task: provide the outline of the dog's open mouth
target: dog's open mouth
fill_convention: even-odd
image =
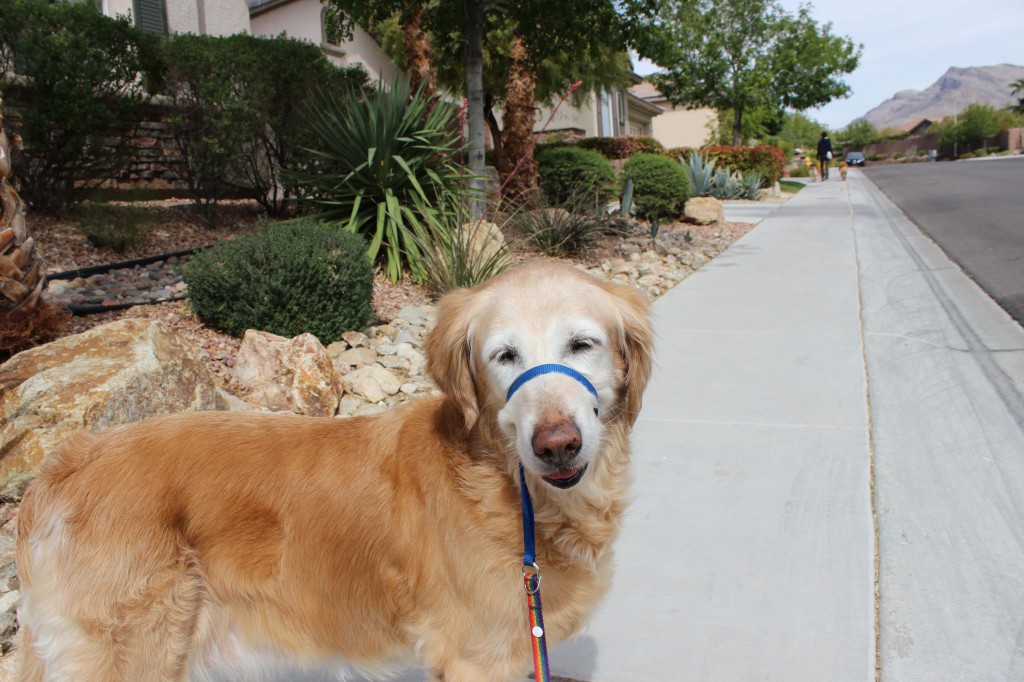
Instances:
[[[546,475],[542,477],[546,482],[558,488],[566,489],[573,487],[582,479],[586,472],[588,464],[584,465],[565,469]]]

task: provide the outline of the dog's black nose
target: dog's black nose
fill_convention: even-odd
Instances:
[[[532,437],[532,447],[536,456],[547,464],[560,465],[570,462],[579,453],[582,443],[582,437],[579,429],[573,421],[562,421],[551,425],[538,425]]]

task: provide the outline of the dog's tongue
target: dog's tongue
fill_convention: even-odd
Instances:
[[[578,468],[571,468],[552,473],[545,476],[546,478],[554,480],[562,480],[569,479],[578,474],[580,469]]]

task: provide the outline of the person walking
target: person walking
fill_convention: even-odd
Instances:
[[[829,173],[830,162],[834,154],[831,142],[826,131],[822,131],[821,136],[817,148],[817,153],[821,178],[823,181],[828,179]]]

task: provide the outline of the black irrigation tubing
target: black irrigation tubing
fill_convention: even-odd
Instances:
[[[188,294],[172,297],[147,301],[119,303],[108,305],[76,305],[72,304],[65,307],[74,315],[78,316],[122,310],[141,305],[151,305],[185,300]]]
[[[204,246],[175,252],[116,263],[90,266],[48,275],[46,280],[57,280],[72,279],[107,272],[111,270],[129,268],[148,264],[174,257],[192,255],[208,247]]]

